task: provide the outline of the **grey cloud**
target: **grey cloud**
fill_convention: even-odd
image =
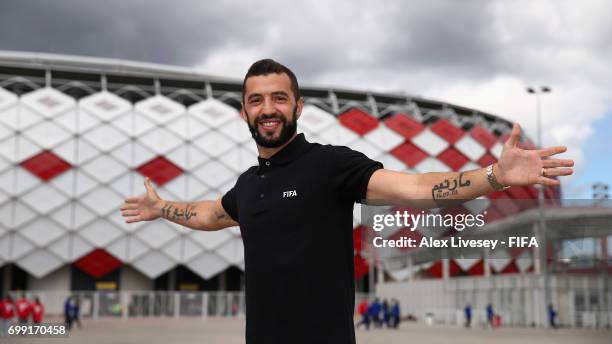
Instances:
[[[408,80],[418,74],[420,82],[453,80],[474,82],[504,73],[540,80],[562,77],[560,67],[548,61],[555,58],[555,47],[571,49],[572,41],[567,39],[576,28],[562,26],[560,30],[537,30],[539,21],[525,13],[525,21],[508,28],[513,36],[512,40],[502,40],[498,19],[505,15],[498,5],[509,6],[503,2],[433,0],[429,1],[379,0],[288,2],[279,0],[259,1],[171,1],[120,0],[98,1],[63,0],[51,1],[24,0],[20,1],[1,1],[0,6],[0,49],[62,53],[130,59],[184,66],[199,65],[208,56],[229,46],[259,50],[263,56],[276,58],[290,66],[306,81],[320,80],[331,74],[372,73],[387,75],[391,72],[399,78]],[[595,58],[610,52],[610,38],[612,31],[608,28],[599,31],[589,44]],[[518,3],[519,14],[523,3]]]
[[[224,44],[233,37],[240,37],[248,40],[249,36],[254,34],[253,30],[245,29],[241,23],[233,18],[231,8],[235,3],[231,1],[212,5],[206,2],[192,1],[121,1],[117,0],[98,2],[71,0],[49,1],[37,1],[28,0],[4,2],[0,6],[0,49],[73,54],[130,59],[187,66],[197,63],[208,51]]]

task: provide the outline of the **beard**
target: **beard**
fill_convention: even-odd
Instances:
[[[252,136],[258,145],[268,148],[276,148],[281,146],[290,140],[296,132],[297,128],[297,120],[296,116],[297,110],[297,104],[293,110],[292,118],[288,121],[285,117],[278,113],[272,114],[265,114],[255,118],[254,125],[251,125],[249,120],[249,114],[244,110],[247,117],[247,123]],[[259,132],[258,128],[261,121],[268,119],[278,119],[281,123],[281,131],[278,137],[268,136]]]

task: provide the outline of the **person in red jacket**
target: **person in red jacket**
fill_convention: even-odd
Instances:
[[[1,336],[7,333],[8,329],[12,324],[13,319],[15,315],[15,307],[12,300],[11,296],[7,296],[5,299],[0,302],[0,312],[2,323],[2,329]]]
[[[41,300],[37,297],[36,297],[34,302],[31,306],[32,320],[34,324],[38,324],[42,322],[44,314],[44,305],[39,301]]]
[[[30,304],[25,296],[25,294],[23,294],[21,298],[16,302],[15,307],[17,312],[17,316],[20,324],[27,324],[31,309],[31,308]]]
[[[358,312],[361,316],[361,320],[357,323],[356,328],[357,329],[362,325],[366,326],[366,330],[369,330],[370,321],[368,311],[368,301],[369,300],[365,299],[359,304],[358,308]]]

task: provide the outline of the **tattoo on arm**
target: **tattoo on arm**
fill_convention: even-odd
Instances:
[[[435,200],[445,199],[451,197],[449,196],[458,195],[459,191],[458,189],[464,187],[470,186],[471,181],[465,178],[464,177],[464,172],[458,173],[458,177],[451,180],[445,179],[442,183],[436,184],[432,187],[432,199]]]
[[[162,217],[172,221],[180,220],[184,219],[186,222],[192,218],[197,216],[197,213],[195,211],[195,205],[192,203],[187,203],[184,208],[180,208],[174,207],[169,203],[165,203],[161,210],[161,215]]]

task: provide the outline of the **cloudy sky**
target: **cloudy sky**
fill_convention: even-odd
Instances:
[[[250,64],[258,58],[272,57],[293,68],[304,84],[324,86],[338,86],[368,90],[406,92],[487,111],[521,123],[529,135],[535,137],[535,98],[524,91],[527,85],[548,85],[553,92],[542,97],[544,144],[564,144],[570,147],[569,155],[577,161],[577,174],[564,184],[566,197],[590,197],[590,186],[595,180],[612,184],[612,158],[606,147],[612,146],[612,58],[612,28],[608,14],[612,12],[612,1],[468,1],[345,0],[331,1],[186,1],[123,0],[119,1],[41,0],[9,0],[0,2],[0,50],[34,51],[118,58],[192,67],[209,74],[241,78]]]

